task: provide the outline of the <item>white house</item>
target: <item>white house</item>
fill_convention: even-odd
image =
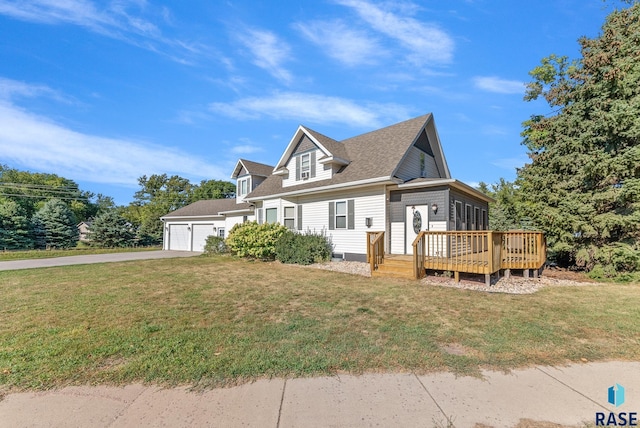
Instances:
[[[338,142],[302,125],[297,129],[275,167],[239,159],[231,177],[237,181],[237,199],[200,201],[166,215],[161,219],[165,222],[164,249],[202,251],[204,240],[210,234],[224,235],[233,225],[243,221],[278,222],[294,230],[324,232],[332,239],[335,256],[350,260],[366,260],[366,231],[386,231],[386,252],[394,254],[410,254],[412,242],[420,230],[483,230],[488,228],[488,203],[491,199],[477,190],[451,177],[438,135],[432,113]]]

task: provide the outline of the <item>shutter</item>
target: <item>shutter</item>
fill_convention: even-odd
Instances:
[[[296,181],[298,181],[301,179],[301,175],[300,171],[301,167],[301,160],[300,156],[296,156],[295,158],[296,162]]]
[[[310,161],[310,177],[313,178],[316,176],[316,151],[312,151],[314,152],[311,152]]]
[[[297,230],[302,230],[302,209],[303,209],[302,205],[298,205],[297,210]]]
[[[262,224],[263,222],[263,210],[264,209],[260,208],[257,210],[258,218],[258,224]]]
[[[328,222],[329,226],[329,230],[334,230],[335,228],[335,203],[333,202],[329,202],[329,220]]]
[[[354,200],[352,199],[347,201],[347,219],[348,229],[354,229],[355,227],[354,214]]]

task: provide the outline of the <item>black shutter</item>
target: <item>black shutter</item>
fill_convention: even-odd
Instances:
[[[302,205],[298,205],[297,210],[297,230],[302,230]]]
[[[296,156],[296,177],[296,181],[299,181],[301,177],[300,171],[301,167],[301,160],[300,156]]]
[[[347,219],[348,229],[354,229],[355,227],[354,214],[354,200],[352,199],[347,201]]]
[[[310,177],[313,178],[316,176],[316,153],[314,150],[312,153],[311,151],[310,162]]]
[[[328,222],[329,226],[329,230],[334,230],[335,228],[335,203],[333,202],[329,202],[329,220]]]

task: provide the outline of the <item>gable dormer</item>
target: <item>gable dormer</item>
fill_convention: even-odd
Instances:
[[[245,197],[249,194],[271,174],[273,167],[271,166],[242,159],[240,159],[237,163],[231,178],[236,180],[236,202],[240,203],[244,202]]]
[[[349,164],[345,150],[342,144],[323,135],[300,126],[287,147],[283,155],[274,170],[274,174],[283,176],[282,187],[287,187],[322,180],[331,179],[334,173],[340,168]]]

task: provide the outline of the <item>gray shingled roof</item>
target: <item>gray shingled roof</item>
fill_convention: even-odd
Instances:
[[[334,156],[345,160],[349,160],[345,146],[341,143],[316,131],[310,129],[305,127],[306,132],[307,131],[322,145]]]
[[[341,145],[346,153],[346,158],[352,162],[341,171],[333,175],[331,179],[312,182],[294,186],[282,187],[282,176],[276,175],[271,175],[247,196],[250,198],[258,198],[283,193],[341,184],[381,177],[386,177],[391,180],[394,171],[427,122],[432,116],[428,114],[338,142],[334,141],[333,154],[340,157],[335,146]],[[319,133],[313,131],[316,138]],[[319,140],[322,144],[326,142]]]
[[[226,199],[201,200],[174,211],[162,217],[162,218],[183,217],[215,216],[221,212],[248,209],[251,205],[247,203],[236,203],[236,198],[228,198]]]
[[[274,167],[269,165],[251,161],[244,159],[239,159],[242,163],[247,169],[249,174],[254,175],[267,177],[271,175],[273,171]]]

